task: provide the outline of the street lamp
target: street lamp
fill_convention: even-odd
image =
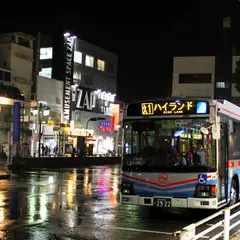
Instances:
[[[50,114],[49,113],[50,107],[46,106],[43,106],[41,102],[39,106],[38,117],[39,127],[38,146],[38,156],[40,159],[41,155],[41,139],[42,123],[42,116],[46,116]]]
[[[103,117],[93,117],[89,119],[88,120],[86,123],[86,131],[88,129],[88,125],[90,121],[98,121],[105,120],[105,118]],[[86,134],[87,136],[87,131]]]

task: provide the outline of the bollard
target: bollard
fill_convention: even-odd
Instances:
[[[195,238],[195,224],[192,224],[182,229],[180,233],[180,240],[194,240]]]
[[[226,240],[229,240],[230,230],[230,208],[225,208],[224,211],[224,238],[222,239]]]

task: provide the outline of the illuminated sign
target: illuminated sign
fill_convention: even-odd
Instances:
[[[63,121],[66,123],[70,123],[71,117],[71,88],[73,80],[73,70],[74,66],[73,65],[74,51],[74,47],[75,41],[73,37],[66,36],[64,39],[65,55],[65,74],[63,94]]]
[[[111,132],[111,126],[110,122],[106,121],[102,121],[104,122],[100,122],[99,127],[100,131],[103,132]]]
[[[99,90],[94,91],[94,90],[86,88],[80,87],[72,87],[72,110],[75,106],[75,110],[77,109],[85,111],[87,111],[104,114],[105,115],[112,116],[112,111],[114,104],[115,98],[115,94],[110,93],[102,92]]]
[[[168,101],[156,101],[140,103],[135,103],[131,104],[128,106],[127,115],[130,116],[152,116],[171,115],[180,115],[199,114],[197,115],[204,114],[209,114],[209,103],[206,101],[184,100],[172,100]]]

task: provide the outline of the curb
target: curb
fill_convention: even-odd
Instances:
[[[239,240],[240,238],[240,232],[238,232],[236,233],[231,236],[230,235],[230,240]]]

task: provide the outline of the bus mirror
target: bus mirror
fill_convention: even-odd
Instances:
[[[213,139],[218,140],[221,138],[220,131],[220,125],[218,122],[217,124],[213,124],[212,127],[212,135]]]
[[[208,135],[209,133],[209,132],[208,128],[204,127],[201,127],[200,130],[204,135]]]

